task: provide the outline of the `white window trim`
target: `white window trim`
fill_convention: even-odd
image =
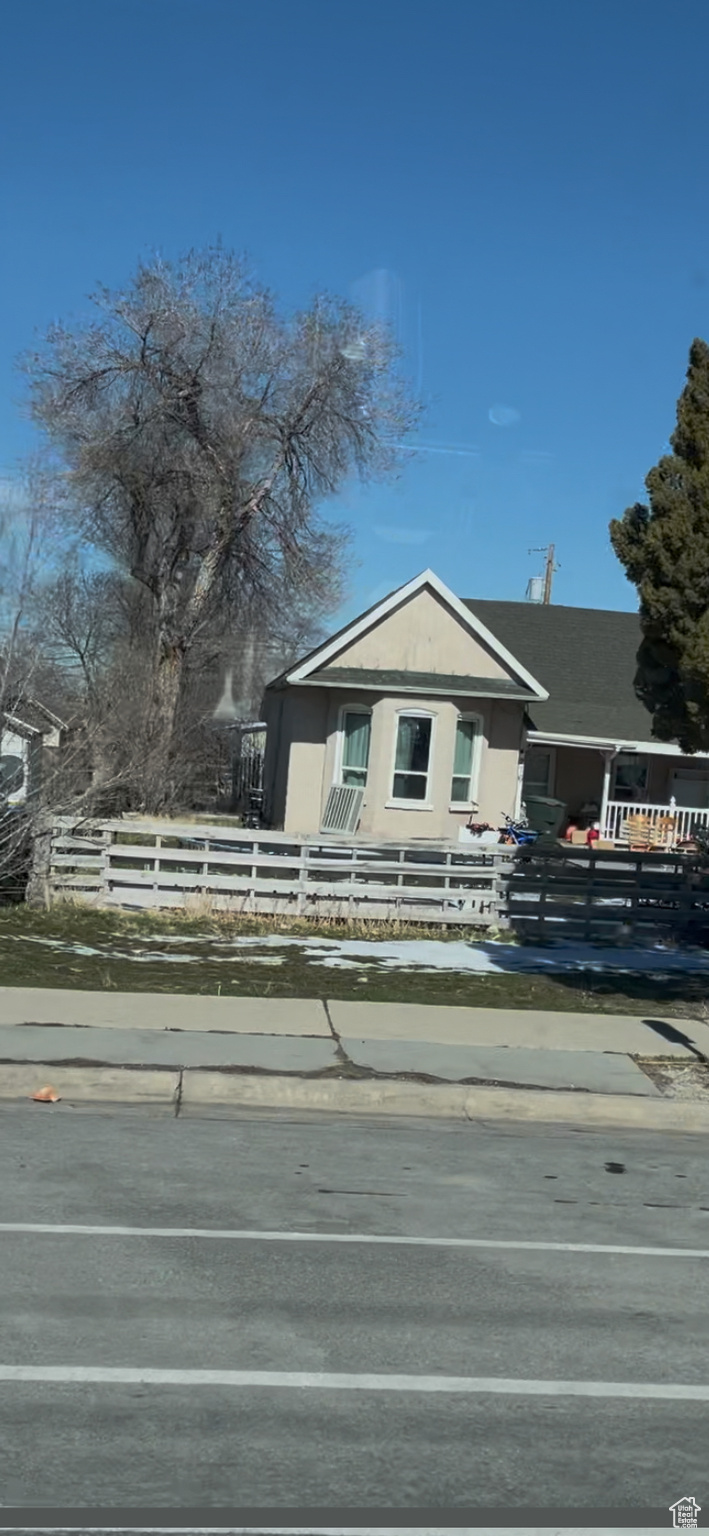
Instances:
[[[528,741],[525,750],[525,761],[523,768],[526,764],[527,756],[533,751],[548,753],[549,757],[549,771],[545,793],[545,797],[551,798],[555,795],[557,764],[557,748],[544,742]],[[522,800],[524,800],[524,772],[523,770],[522,783]]]
[[[397,771],[396,766],[396,754],[400,716],[431,719],[431,726],[426,791],[429,797],[434,760],[437,718],[437,714],[432,711],[401,706],[396,710],[389,780],[392,790],[391,796],[385,803],[385,808],[427,811],[431,811],[435,808],[430,798],[422,801],[397,798],[393,794],[394,777]]]
[[[349,714],[360,714],[367,715],[370,720],[370,748],[364,787],[366,792],[369,779],[369,766],[371,757],[373,713],[372,707],[360,702],[342,705],[339,710],[333,764],[333,785],[339,786],[343,785],[344,725],[345,716]]]
[[[452,796],[452,783],[455,775],[452,766],[450,778],[450,788],[451,796],[449,806],[450,813],[458,811],[466,813],[477,810],[478,804],[479,787],[484,735],[484,718],[481,714],[471,711],[459,711],[456,717],[454,739],[454,755],[455,753],[455,736],[459,722],[473,722],[476,728],[474,733],[470,775],[469,779],[470,797],[467,801],[453,801]]]
[[[389,809],[402,810],[415,812],[417,811],[432,812],[435,808],[433,802],[427,801],[391,799],[384,802],[384,808]]]

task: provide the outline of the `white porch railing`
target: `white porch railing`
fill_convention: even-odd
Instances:
[[[709,808],[678,807],[673,800],[666,804],[633,803],[613,801],[608,802],[604,828],[601,833],[603,838],[621,846],[625,845],[624,826],[629,817],[641,817],[649,821],[651,830],[659,823],[670,818],[674,824],[671,830],[671,839],[674,844],[690,837],[694,825],[709,826]]]

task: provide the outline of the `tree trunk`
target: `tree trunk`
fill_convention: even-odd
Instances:
[[[150,813],[155,814],[173,802],[177,786],[173,770],[173,761],[175,756],[177,715],[181,692],[185,654],[179,646],[174,645],[167,649],[161,648],[154,675],[147,731],[147,751],[141,774],[144,808]]]
[[[48,909],[51,904],[50,874],[51,870],[51,854],[53,822],[51,812],[46,809],[38,814],[33,830],[32,845],[32,862],[25,897],[25,901],[28,906]]]

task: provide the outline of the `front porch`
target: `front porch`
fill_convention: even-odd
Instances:
[[[588,739],[553,738],[540,732],[530,732],[525,757],[522,799],[532,795],[550,795],[564,802],[566,809],[562,832],[570,825],[582,828],[597,825],[601,838],[620,848],[628,845],[631,836],[639,836],[658,846],[676,845],[690,838],[694,826],[709,826],[709,754],[687,757],[670,743],[617,743]]]

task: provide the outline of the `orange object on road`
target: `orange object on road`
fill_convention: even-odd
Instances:
[[[49,1086],[45,1086],[32,1095],[32,1100],[40,1102],[50,1102],[52,1103],[60,1101],[60,1097],[53,1087]]]

